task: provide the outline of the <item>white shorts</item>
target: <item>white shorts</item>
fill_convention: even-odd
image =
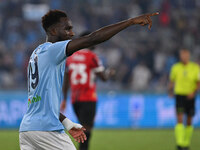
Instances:
[[[21,132],[19,133],[19,137],[20,149],[23,150],[76,150],[75,146],[74,145],[69,136],[65,133],[53,132],[35,131],[28,131],[26,132]]]

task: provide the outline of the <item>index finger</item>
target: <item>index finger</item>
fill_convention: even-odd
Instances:
[[[86,131],[86,129],[84,127],[80,128],[84,131]]]
[[[148,16],[152,16],[159,15],[159,12],[154,13],[148,14]]]

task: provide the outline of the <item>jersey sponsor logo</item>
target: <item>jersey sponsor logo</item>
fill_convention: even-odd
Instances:
[[[41,100],[41,96],[36,95],[36,97],[31,98],[33,99],[28,99],[28,106],[29,108],[30,104],[32,104]]]

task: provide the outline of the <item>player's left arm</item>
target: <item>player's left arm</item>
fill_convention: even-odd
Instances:
[[[200,89],[200,81],[197,81],[197,87],[195,91],[196,95],[197,93]]]
[[[200,89],[200,70],[199,65],[196,70],[196,79],[195,77],[196,83],[196,87],[193,92],[188,95],[188,99],[193,99],[197,94],[197,93]]]
[[[73,122],[67,118],[61,113],[60,114],[59,119],[60,121],[69,133],[75,140],[76,141],[80,143],[81,141],[83,144],[86,139],[87,141],[87,138],[84,132],[86,129],[81,125]]]
[[[200,87],[200,81],[197,81],[196,83],[196,87],[194,91],[195,92],[190,93],[187,97],[189,98],[187,99],[192,99],[196,96],[198,91],[199,91]]]
[[[197,83],[197,87],[196,94],[200,89],[200,81],[198,81]]]

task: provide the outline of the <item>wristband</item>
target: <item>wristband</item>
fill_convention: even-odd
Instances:
[[[73,128],[74,124],[72,121],[67,118],[65,118],[62,122],[63,125],[66,129],[68,131]]]
[[[77,129],[81,129],[83,126],[79,124],[73,122],[67,118],[65,118],[62,122],[63,125],[66,129],[68,131],[73,128],[73,127]]]

